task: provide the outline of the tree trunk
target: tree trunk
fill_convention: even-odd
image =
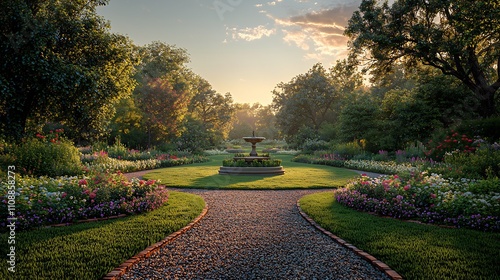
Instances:
[[[495,91],[496,91],[493,87],[489,86],[487,87],[478,87],[476,91],[476,96],[478,97],[480,104],[480,108],[477,108],[480,110],[477,110],[479,114],[483,117],[489,117],[494,115],[498,112],[496,110],[495,97]]]

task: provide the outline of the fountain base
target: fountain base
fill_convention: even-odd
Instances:
[[[219,174],[222,175],[262,175],[271,176],[278,175],[282,175],[286,172],[282,166],[272,167],[227,167],[221,166],[219,170]]]

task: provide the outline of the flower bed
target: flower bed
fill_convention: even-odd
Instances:
[[[9,192],[7,181],[0,182],[0,195],[3,199],[0,211],[0,229],[7,230],[6,223],[8,217],[13,215],[8,212],[7,199],[9,195],[15,195],[15,207],[16,227],[20,229],[29,229],[47,225],[70,223],[80,220],[95,218],[102,218],[124,214],[140,213],[158,208],[168,200],[168,193],[165,187],[153,180],[146,181],[135,179],[129,181],[120,173],[100,173],[91,177],[67,177],[52,178],[42,177],[38,178],[26,177],[17,177],[15,193]]]
[[[490,181],[478,181],[467,179],[455,180],[443,178],[437,174],[428,175],[424,172],[406,178],[402,178],[396,175],[384,176],[374,179],[366,176],[362,176],[349,183],[345,188],[337,190],[335,195],[338,202],[346,206],[359,210],[402,219],[415,219],[426,223],[446,225],[476,229],[487,231],[500,231],[500,195],[495,187],[483,187]]]
[[[385,161],[363,160],[348,160],[344,162],[344,167],[352,169],[356,169],[373,172],[388,174],[396,174],[416,172],[422,171],[423,166],[422,162],[415,162],[417,161],[409,162],[399,163],[395,161]]]
[[[174,155],[166,154],[160,154],[155,157],[157,158],[141,160],[126,160],[113,158],[109,157],[107,153],[103,151],[91,155],[87,155],[81,158],[86,162],[86,168],[88,173],[89,171],[96,172],[102,172],[106,171],[115,172],[120,171],[125,173],[160,168],[176,166],[195,163],[205,162],[209,160],[207,157],[200,156],[182,157],[180,158]]]

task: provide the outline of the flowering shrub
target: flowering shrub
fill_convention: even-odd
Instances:
[[[470,153],[475,151],[480,145],[472,139],[465,134],[461,135],[457,132],[451,130],[449,135],[447,135],[445,139],[437,142],[429,141],[428,146],[430,147],[428,151],[425,152],[426,156],[435,160],[439,161],[443,160],[445,154],[455,151],[459,151],[465,153]]]
[[[68,223],[91,218],[101,218],[123,214],[140,213],[158,208],[168,200],[168,194],[166,188],[153,180],[146,181],[135,179],[129,181],[120,173],[101,173],[90,177],[67,177],[52,178],[42,177],[38,178],[24,177],[17,177],[15,196],[15,212],[17,227],[21,229],[28,229],[53,224]],[[7,203],[8,185],[4,180],[0,185],[0,195],[3,200],[0,208],[0,228],[6,229],[5,223],[7,219]]]
[[[344,188],[336,191],[336,200],[343,205],[359,210],[402,219],[416,219],[428,223],[433,223],[491,231],[500,231],[500,192],[497,188],[484,186],[484,181],[477,181],[469,179],[453,180],[444,178],[435,174],[418,173],[405,179],[396,175],[384,176],[375,179],[363,176],[351,182]]]
[[[62,128],[55,131],[51,131],[49,135],[44,135],[37,133],[35,138],[29,138],[19,145],[15,146],[13,150],[13,155],[16,164],[24,174],[60,176],[63,175],[74,175],[81,174],[81,164],[78,149],[68,140],[64,139],[61,135],[63,132]]]

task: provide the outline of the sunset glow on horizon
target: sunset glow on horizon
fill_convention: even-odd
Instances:
[[[272,91],[278,83],[290,81],[293,77],[306,72],[316,63],[320,62],[326,67],[330,67],[339,59],[345,58],[347,53],[347,38],[342,35],[347,22],[359,5],[360,0],[319,0],[315,1],[303,0],[250,1],[236,0],[185,0],[181,1],[165,0],[111,0],[107,6],[98,8],[98,13],[110,22],[112,32],[127,35],[136,45],[145,45],[157,40],[187,50],[191,60],[188,66],[196,73],[208,81],[218,93],[230,92],[236,103],[259,103],[266,105],[272,102]]]

